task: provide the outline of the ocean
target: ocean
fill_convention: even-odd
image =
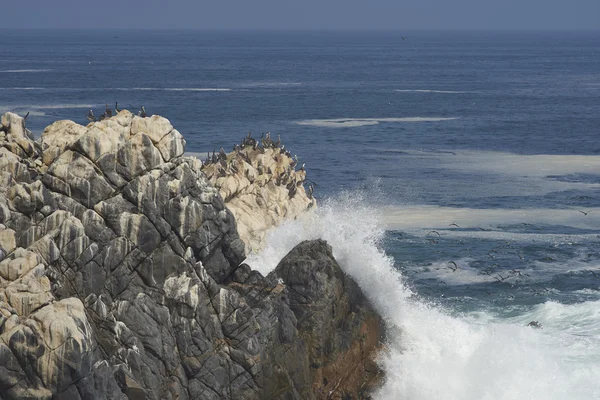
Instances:
[[[187,152],[202,155],[224,146],[227,151],[247,133],[281,135],[282,143],[305,164],[320,207],[303,219],[286,223],[271,233],[266,249],[247,258],[253,267],[267,274],[298,241],[320,237],[329,241],[342,268],[355,278],[388,325],[388,340],[379,360],[386,373],[386,383],[375,395],[375,399],[476,399],[600,399],[600,32],[454,32],[434,31],[382,32],[0,31],[0,111],[30,112],[28,127],[39,137],[45,126],[58,119],[71,119],[85,125],[88,108],[101,115],[106,104],[136,111],[143,105],[149,114],[165,115],[187,139]],[[537,320],[542,328],[527,326]]]

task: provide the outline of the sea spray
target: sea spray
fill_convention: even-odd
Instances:
[[[248,263],[265,274],[271,271],[279,260],[300,241],[321,238],[329,242],[341,267],[357,281],[374,306],[384,318],[388,326],[387,351],[379,357],[386,374],[385,384],[374,396],[378,399],[403,399],[420,400],[443,399],[472,400],[491,399],[587,399],[600,398],[600,352],[597,345],[589,346],[586,362],[581,362],[580,357],[585,341],[567,331],[557,330],[553,326],[567,323],[574,314],[563,312],[559,322],[550,320],[549,325],[540,330],[525,327],[526,320],[535,315],[522,315],[520,319],[510,320],[496,319],[484,311],[467,315],[453,315],[452,311],[423,301],[406,285],[392,258],[386,255],[381,246],[384,230],[380,214],[372,198],[364,193],[346,194],[324,201],[318,209],[300,219],[286,223],[268,234],[266,248],[258,254],[249,255]]]

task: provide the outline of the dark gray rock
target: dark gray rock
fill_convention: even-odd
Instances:
[[[370,389],[378,384],[381,372],[372,361],[383,339],[384,332],[382,319],[375,313],[355,281],[342,271],[333,256],[331,247],[323,240],[302,242],[283,258],[277,267],[267,278],[274,279],[282,279],[288,289],[289,305],[297,318],[297,327],[299,334],[306,342],[310,367],[316,379],[315,384],[320,387],[322,393],[328,393],[335,388],[340,393],[360,398],[366,393],[362,390],[366,387]],[[326,381],[332,384],[321,385]],[[345,371],[341,375],[338,371]]]

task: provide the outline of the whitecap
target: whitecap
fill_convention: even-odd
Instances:
[[[442,90],[424,89],[397,89],[394,91],[401,92],[407,92],[428,93],[436,93],[453,94],[470,93],[466,91]]]
[[[248,88],[257,87],[267,87],[265,88],[274,87],[288,87],[299,86],[303,84],[302,82],[271,82],[268,81],[264,82],[253,82],[243,83],[239,86]]]
[[[39,87],[8,87],[6,88],[0,88],[0,90],[13,90],[17,91],[17,90],[21,91],[36,90],[45,90],[45,88]]]
[[[88,108],[92,108],[96,106],[91,104],[78,104],[72,103],[70,104],[47,104],[33,105],[35,104],[27,105],[0,105],[0,110],[37,110],[60,109],[67,109]]]
[[[50,69],[13,69],[11,70],[0,70],[0,73],[31,73],[44,72],[53,71]]]
[[[229,88],[163,88],[141,87],[135,87],[133,88],[115,88],[112,90],[128,91],[180,91],[201,92],[226,92],[232,90]],[[104,89],[106,90],[110,90],[112,89]]]
[[[405,122],[409,123],[416,122],[435,122],[453,120],[458,118],[454,117],[404,117],[402,118],[346,118],[324,119],[313,119],[296,121],[295,123],[300,125],[335,128],[343,128],[376,125],[380,123],[398,123]]]

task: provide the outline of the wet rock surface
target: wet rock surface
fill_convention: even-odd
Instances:
[[[0,377],[0,399],[281,399],[362,398],[379,375],[373,361],[382,333],[382,321],[374,315],[355,283],[342,273],[325,242],[306,242],[295,248],[267,278],[244,264],[244,244],[237,233],[235,218],[203,171],[199,159],[183,156],[185,141],[166,119],[156,116],[141,118],[125,110],[86,127],[62,120],[48,127],[38,142],[34,141],[21,117],[10,113],[3,115],[0,130]]]

